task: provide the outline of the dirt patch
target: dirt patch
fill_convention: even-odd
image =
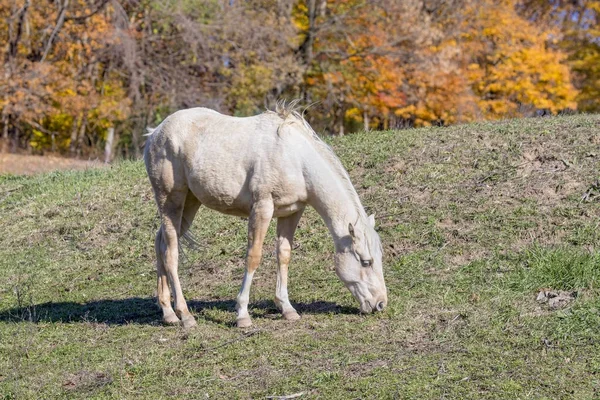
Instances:
[[[70,374],[63,384],[63,388],[68,391],[82,391],[86,392],[91,391],[111,383],[113,380],[110,374],[102,372],[94,372],[83,370],[74,374]]]
[[[79,170],[103,166],[104,164],[97,160],[80,160],[51,156],[40,156],[13,154],[0,154],[0,174],[29,175],[54,171],[59,170]]]
[[[536,299],[539,303],[543,303],[547,304],[550,309],[558,309],[566,307],[570,303],[576,298],[577,292],[558,291],[548,290],[541,290],[538,294]]]

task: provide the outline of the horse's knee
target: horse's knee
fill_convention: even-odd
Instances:
[[[251,249],[248,251],[247,258],[247,267],[248,271],[252,273],[253,272],[257,269],[260,263],[262,255],[262,249]]]
[[[286,265],[290,263],[291,257],[291,247],[290,243],[286,240],[281,240],[281,238],[278,242],[277,247],[277,255],[279,263],[280,264]]]

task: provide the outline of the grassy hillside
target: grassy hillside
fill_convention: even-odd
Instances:
[[[367,210],[376,214],[385,252],[384,264],[390,304],[384,313],[360,316],[354,301],[333,272],[333,246],[324,225],[312,209],[301,220],[290,270],[290,296],[303,318],[294,324],[282,321],[272,302],[275,286],[274,236],[271,229],[265,259],[255,276],[250,300],[254,326],[246,331],[234,328],[234,301],[242,279],[247,222],[202,209],[194,225],[201,249],[185,251],[179,270],[184,290],[199,324],[192,330],[162,326],[156,304],[153,238],[159,221],[142,163],[123,163],[107,169],[23,177],[0,176],[0,378],[0,393],[6,398],[261,398],[302,393],[302,399],[395,398],[598,398],[600,394],[600,162],[600,115],[587,115],[355,135],[331,142],[349,171]],[[564,291],[574,296],[553,307],[535,300],[542,289]]]

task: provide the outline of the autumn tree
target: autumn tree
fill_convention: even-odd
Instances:
[[[538,24],[554,27],[555,34],[551,43],[554,47],[563,51],[568,55],[567,63],[572,73],[574,86],[580,91],[576,99],[580,111],[596,112],[600,110],[600,1],[596,0],[558,1],[534,0],[526,0],[521,3],[519,10],[524,16]]]
[[[9,38],[0,80],[4,95],[2,104],[3,142],[5,149],[11,141],[13,148],[30,146],[35,149],[49,148],[53,150],[69,149],[73,153],[79,153],[84,145],[91,145],[105,134],[106,128],[127,118],[129,104],[117,73],[111,69],[110,60],[107,55],[114,38],[114,30],[110,18],[111,11],[106,0],[90,3],[83,0],[72,1],[40,2],[21,1],[5,1],[1,8],[5,23],[0,29]]]
[[[517,117],[538,110],[546,110],[554,114],[564,109],[577,109],[575,99],[577,92],[571,83],[570,71],[565,64],[566,54],[548,46],[548,42],[556,32],[552,28],[538,25],[520,16],[514,0],[485,0],[473,4],[466,10],[465,29],[462,38],[468,63],[466,70],[472,88],[478,99],[477,103],[484,118],[494,118]]]
[[[257,114],[281,98],[299,98],[312,107],[306,114],[317,131],[339,134],[360,130],[451,124],[473,120],[504,118],[570,109],[597,110],[600,87],[598,32],[599,0],[558,1],[534,0],[226,0],[148,0],[130,1],[108,0],[0,0],[0,36],[4,37],[0,108],[1,139],[4,149],[50,150],[78,156],[99,154],[108,131],[116,132],[115,146],[123,157],[140,156],[146,126],[154,126],[176,109],[204,106],[238,116]]]
[[[400,90],[402,79],[402,71],[400,57],[402,50],[386,30],[387,24],[393,18],[390,7],[395,3],[388,1],[323,1],[310,0],[305,2],[298,2],[294,11],[294,22],[299,32],[299,44],[298,51],[304,66],[304,77],[303,96],[306,102],[318,101],[326,119],[330,122],[331,131],[343,135],[346,123],[354,121],[361,122],[367,130],[372,122],[377,125],[383,121],[387,121],[392,110],[404,104],[404,94]]]

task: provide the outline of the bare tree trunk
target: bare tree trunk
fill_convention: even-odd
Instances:
[[[140,134],[139,129],[134,129],[132,133],[132,139],[133,153],[136,159],[137,159],[141,157],[140,146]]]
[[[8,152],[9,138],[9,117],[7,113],[3,113],[2,118],[3,128],[2,143],[1,152],[4,153]]]
[[[345,132],[344,133],[345,117],[346,107],[345,100],[345,96],[343,92],[340,96],[339,101],[340,106],[339,107],[339,120],[338,133],[339,137],[344,136]]]
[[[132,135],[132,144],[134,148],[135,159],[140,159],[142,155],[141,148],[141,142],[140,138],[141,136],[139,130],[134,129]],[[146,124],[141,128],[144,133],[146,128],[146,127],[150,126],[151,120],[153,116],[152,110],[150,108],[146,111],[144,120]]]
[[[78,160],[81,156],[83,144],[83,140],[86,133],[87,119],[87,112],[84,112],[77,141],[76,151]]]
[[[317,2],[317,0],[307,0],[308,15],[309,25],[304,42],[301,44],[300,48],[305,68],[304,75],[306,76],[312,65],[314,57],[314,52],[313,50],[316,33]],[[306,102],[310,102],[307,85],[304,83],[301,90],[301,98]]]
[[[82,114],[80,114],[73,122],[73,124],[70,138],[69,151],[72,157],[76,154],[77,138],[80,122],[81,123],[82,118]]]
[[[364,127],[364,131],[367,132],[369,131],[369,122],[370,124],[369,116],[367,112],[368,111],[364,111],[363,113]]]
[[[16,29],[13,29],[13,23],[9,22],[8,32],[9,40],[7,53],[5,55],[5,77],[6,81],[10,81],[15,67],[15,61],[18,49],[18,45],[22,35],[26,15],[30,4],[30,0],[26,0],[23,6],[18,12],[18,16],[16,19]],[[10,122],[11,124],[10,112],[5,108],[2,113],[2,117],[3,129],[1,151],[5,153],[9,151],[10,141]],[[5,104],[9,104],[9,94],[7,90],[4,95]],[[19,139],[15,137],[15,142]],[[9,21],[13,21],[12,17]]]
[[[105,163],[108,163],[112,161],[112,157],[113,145],[115,133],[114,127],[109,127],[108,130],[107,135],[107,139],[105,145]]]
[[[308,11],[309,27],[307,34],[306,40],[304,44],[305,45],[304,52],[305,62],[308,66],[311,64],[314,57],[313,50],[315,36],[316,22],[316,0],[307,0]]]
[[[10,63],[16,56],[18,48],[18,44],[22,35],[23,27],[25,20],[25,16],[27,12],[28,8],[30,4],[30,0],[26,0],[25,3],[19,12],[19,15],[17,19],[17,25],[16,32],[13,38],[12,31],[12,24],[10,24],[9,29],[9,45],[5,60]]]
[[[334,113],[334,122],[332,132],[333,130],[333,134],[342,137],[345,133],[345,129],[344,125],[345,121],[345,106],[343,102],[336,107]]]
[[[14,124],[13,129],[14,134],[11,141],[11,145],[10,152],[15,153],[19,147],[20,137],[20,133],[19,126]]]

